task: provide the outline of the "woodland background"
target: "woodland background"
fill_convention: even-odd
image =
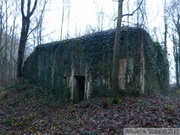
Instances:
[[[67,0],[55,1],[47,0],[37,1],[37,6],[33,14],[30,19],[30,25],[29,30],[27,36],[27,40],[25,54],[25,59],[32,52],[35,46],[45,43],[55,41],[77,37],[87,34],[105,30],[107,29],[116,28],[117,6],[118,1],[104,0],[106,1],[98,0],[88,0],[84,1],[82,0],[78,1],[78,3],[74,0]],[[132,16],[123,17],[122,26],[132,26],[141,27],[145,29],[150,33],[154,40],[160,42],[161,45],[167,53],[169,60],[170,68],[170,79],[171,83],[176,83],[176,87],[179,87],[180,57],[180,31],[180,4],[178,0],[164,0],[158,1],[152,0],[154,1],[143,1],[143,2],[139,10]],[[20,39],[20,33],[22,25],[21,8],[21,1],[5,0],[0,2],[0,70],[0,80],[1,84],[6,85],[12,82],[16,78],[17,66],[18,50]],[[135,1],[125,0],[124,3],[124,9],[123,7],[124,14],[133,12],[140,3],[141,1],[133,0]],[[31,10],[33,5],[34,0],[31,3]],[[26,6],[23,10],[27,11]],[[27,5],[26,1],[24,4]]]

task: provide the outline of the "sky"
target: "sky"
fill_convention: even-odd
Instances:
[[[63,37],[66,37],[67,31],[67,25],[68,25],[67,21],[69,21],[69,28],[68,26],[70,38],[71,37],[75,37],[78,35],[82,35],[86,33],[87,27],[91,26],[91,27],[95,28],[99,25],[99,20],[97,20],[97,12],[102,10],[104,17],[102,26],[104,30],[108,29],[115,28],[116,24],[117,23],[113,20],[117,17],[117,3],[112,0],[69,0],[71,1],[70,18],[68,20],[66,15],[64,21],[63,33]],[[156,28],[157,33],[159,33],[158,37],[161,41],[163,36],[162,34],[164,29],[163,26],[164,25],[163,18],[163,1],[165,0],[143,0],[147,3],[146,4],[148,20],[145,25],[152,34],[153,36],[153,32]],[[60,35],[61,23],[62,0],[53,0],[50,5],[50,8],[48,12],[46,12],[44,22],[49,22],[46,26],[47,32],[54,32],[54,33],[50,35],[54,38],[50,40],[59,40]],[[129,6],[129,13],[131,13],[135,10],[137,6],[136,7],[135,3],[140,0],[124,0],[124,14],[128,13],[127,9],[127,5]],[[131,22],[133,22],[133,18],[134,17],[129,17],[132,19]],[[126,21],[125,17],[123,20]]]
[[[101,29],[105,30],[115,28],[116,26],[116,21],[113,20],[117,17],[117,11],[118,3],[112,0],[69,0],[71,1],[70,5],[66,5],[65,8],[65,14],[68,12],[67,7],[70,7],[70,12],[69,17],[65,15],[63,28],[63,32],[62,39],[71,38],[78,37],[76,36],[81,36],[88,33],[89,29],[93,29],[97,31],[97,27],[101,27]],[[164,27],[163,17],[164,10],[163,6],[164,4],[164,0],[144,0],[145,3],[146,1],[146,8],[147,20],[145,24],[145,27],[147,31],[148,31],[155,41],[159,41],[160,43],[163,41]],[[54,0],[49,3],[47,8],[48,10],[45,14],[44,20],[46,29],[45,27],[44,35],[48,35],[44,41],[45,43],[60,40],[61,35],[60,29],[61,31],[62,0]],[[132,13],[137,7],[136,3],[141,0],[124,0],[124,8],[123,10],[124,14],[128,13]],[[174,70],[173,56],[172,54],[173,50],[172,49],[172,44],[169,38],[168,40],[168,49],[170,65],[171,73],[171,78],[175,77]],[[102,12],[101,17],[103,16],[103,20],[99,20],[98,17],[97,11]],[[129,21],[134,22],[135,19],[131,16]],[[123,21],[127,21],[127,17],[123,17]],[[47,33],[51,33],[49,36]],[[155,30],[157,35],[155,35]],[[129,5],[129,9],[127,8]],[[167,0],[168,3],[169,0]],[[103,21],[103,23],[100,22]],[[124,25],[126,25],[125,22]],[[172,81],[174,81],[173,78]]]

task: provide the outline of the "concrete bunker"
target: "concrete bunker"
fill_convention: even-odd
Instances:
[[[99,32],[93,34],[82,36],[82,37],[49,43],[37,46],[32,54],[27,59],[24,64],[23,71],[24,78],[27,78],[36,83],[52,87],[56,96],[63,101],[72,101],[77,103],[85,99],[100,97],[108,97],[112,96],[112,68],[113,50],[115,30],[109,30],[105,31]],[[159,43],[154,42],[148,33],[141,28],[133,27],[123,27],[121,30],[121,36],[122,44],[124,47],[123,56],[119,58],[119,86],[120,90],[124,90],[125,93],[144,93],[159,92],[166,88],[168,80],[168,61]]]
[[[85,77],[83,76],[78,75],[74,75],[74,92],[73,90],[74,95],[73,102],[76,103],[83,101],[85,96]]]

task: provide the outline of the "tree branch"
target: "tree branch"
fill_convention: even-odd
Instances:
[[[27,17],[29,15],[30,11],[31,4],[31,0],[28,0],[27,7]]]
[[[21,13],[23,17],[25,17],[24,10],[24,0],[21,0]]]
[[[139,9],[143,2],[143,0],[141,0],[140,4],[139,5],[136,9],[137,10],[135,10],[130,14],[126,14],[122,15],[122,19],[124,16],[133,16],[135,12]],[[117,20],[118,18],[117,16],[113,21]]]
[[[34,12],[36,8],[37,4],[37,1],[39,0],[35,0],[33,8],[29,15],[29,17],[32,16],[32,15]]]
[[[41,20],[39,20],[37,25],[28,33],[28,36],[36,29],[38,28],[41,22],[39,21]]]
[[[28,36],[36,29],[39,27],[40,23],[42,23],[41,20],[42,22],[42,17],[45,10],[45,9],[47,2],[46,0],[43,6],[43,8],[41,12],[40,19],[39,18],[38,23],[28,34]]]
[[[142,6],[143,0],[141,0],[140,4],[139,5],[136,9],[137,10],[135,10],[130,14],[126,14],[122,15],[122,19],[124,16],[133,16],[135,12],[139,9],[140,9],[141,4]]]

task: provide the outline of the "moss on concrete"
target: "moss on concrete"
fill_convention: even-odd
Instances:
[[[44,44],[36,47],[33,53],[29,56],[25,62],[23,69],[24,77],[30,79],[30,80],[43,85],[51,86],[58,97],[63,100],[68,100],[73,99],[74,93],[73,89],[76,81],[74,76],[81,76],[85,78],[85,92],[84,98],[103,97],[112,95],[112,83],[111,79],[112,67],[112,59],[114,40],[115,30],[106,30],[108,31],[99,32],[92,34],[73,39],[62,41]],[[146,31],[140,28],[134,28],[124,27],[121,32],[121,37],[119,37],[123,40],[124,48],[124,54],[127,61],[126,80],[126,91],[130,93],[134,93],[132,91],[140,90],[140,85],[139,81],[141,68],[141,46],[143,43],[143,54],[145,61],[145,72],[144,76],[145,80],[145,92],[158,91],[164,87],[167,82],[168,78],[167,71],[169,69],[164,67],[167,65],[167,61],[159,44],[154,42]],[[132,72],[134,74],[129,74]]]

